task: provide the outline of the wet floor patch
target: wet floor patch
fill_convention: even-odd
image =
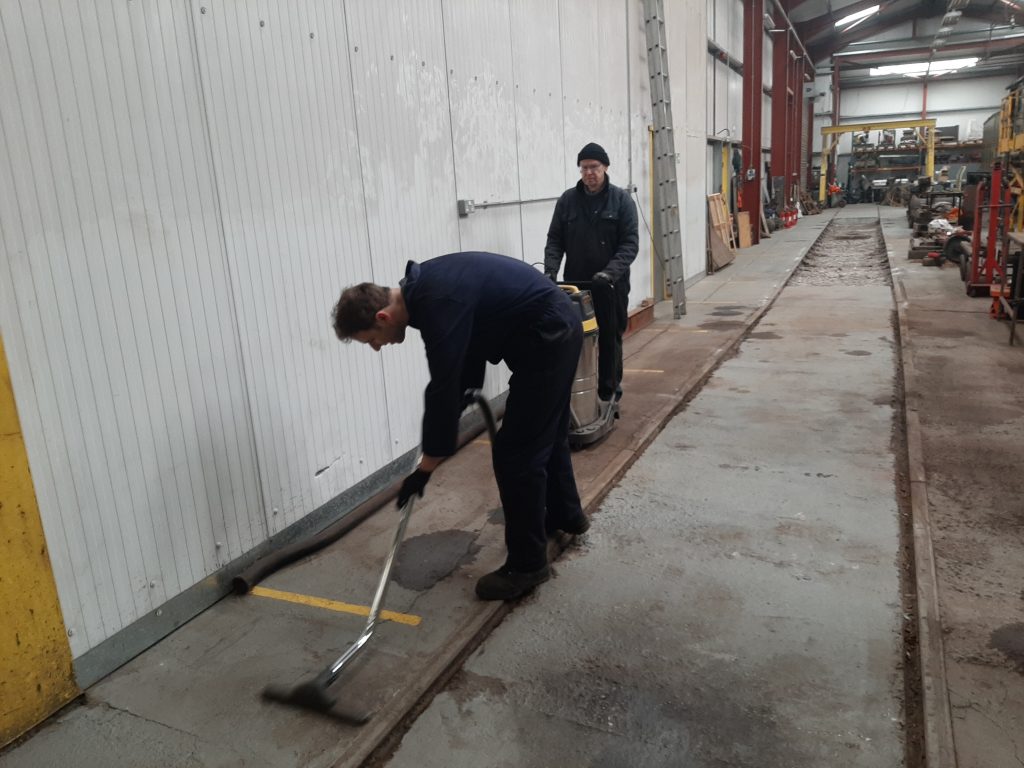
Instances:
[[[809,251],[791,279],[790,284],[818,286],[839,285],[890,285],[891,281],[884,240],[881,228],[876,218],[859,217],[853,218],[834,219],[826,228],[819,239]]]
[[[401,587],[415,591],[425,591],[446,577],[461,565],[472,560],[480,550],[475,533],[459,530],[444,530],[421,535],[409,539],[402,544],[395,566],[394,579]]]
[[[706,330],[732,330],[743,326],[744,325],[743,321],[719,320],[721,321],[708,321],[700,324],[698,327]]]
[[[1018,672],[1024,673],[1024,624],[1016,623],[1003,626],[991,633],[989,646],[1003,653],[1016,667]]]

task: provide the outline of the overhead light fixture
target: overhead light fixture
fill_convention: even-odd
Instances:
[[[791,59],[795,60],[799,59],[796,53],[791,49],[789,52]]]
[[[880,5],[875,5],[869,8],[849,15],[839,20],[833,25],[837,28],[858,23],[880,10]]]
[[[962,12],[958,10],[950,10],[942,17],[942,26],[947,27],[951,27],[959,21],[962,15]]]
[[[921,77],[926,75],[935,77],[974,66],[978,63],[978,57],[951,60],[888,65],[880,67],[869,68],[869,76],[901,75],[912,77]]]

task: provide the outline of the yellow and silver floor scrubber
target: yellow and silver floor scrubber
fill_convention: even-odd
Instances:
[[[572,448],[578,449],[597,442],[610,432],[619,414],[618,401],[601,401],[598,397],[597,381],[598,363],[598,325],[590,291],[581,288],[579,284],[560,284],[561,288],[569,295],[579,311],[584,333],[583,344],[572,389],[570,409],[571,417],[569,432],[569,443]]]

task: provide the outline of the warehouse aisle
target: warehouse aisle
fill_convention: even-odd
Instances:
[[[224,767],[357,766],[388,748],[390,737],[428,700],[444,678],[507,613],[530,607],[480,602],[473,594],[474,581],[504,560],[500,512],[487,442],[478,438],[441,467],[411,519],[387,598],[392,620],[384,621],[364,657],[336,686],[345,702],[377,712],[367,725],[358,727],[262,702],[259,691],[268,683],[291,684],[328,664],[362,628],[365,605],[372,593],[396,523],[392,502],[333,545],[265,579],[258,594],[224,599],[88,690],[86,695],[24,740],[0,753],[0,768],[72,765],[88,768],[210,766]],[[592,510],[711,371],[730,354],[746,330],[759,319],[833,215],[830,210],[738,253],[733,264],[687,289],[687,316],[672,322],[669,302],[657,305],[658,320],[626,339],[627,362],[622,417],[608,438],[573,457],[584,506]],[[540,592],[557,590],[558,580]]]
[[[913,413],[919,447],[911,476],[925,481],[914,484],[915,508],[926,510],[933,553],[932,643],[921,641],[934,698],[933,732],[945,748],[948,764],[965,767],[1024,765],[1024,690],[1020,684],[1024,666],[1024,606],[1021,599],[1024,565],[1020,552],[1024,546],[1024,474],[1021,470],[1021,435],[1024,430],[1024,347],[1008,345],[1009,326],[990,317],[990,297],[967,297],[956,267],[929,268],[906,258],[910,233],[902,210],[881,208],[886,240],[895,269],[896,293],[903,301],[907,409]]]
[[[858,211],[843,211],[736,354],[719,368],[682,413],[673,418],[595,513],[591,530],[557,569],[557,578],[512,613],[416,721],[387,765],[394,768],[433,766],[689,766],[894,767],[904,760],[901,591],[893,435],[896,370],[892,296],[878,218],[857,218]],[[650,366],[638,356],[626,361],[630,369]]]

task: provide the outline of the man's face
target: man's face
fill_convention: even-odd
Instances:
[[[598,161],[590,159],[585,159],[579,165],[582,181],[587,191],[593,193],[598,191],[603,187],[605,180],[607,167]]]
[[[391,344],[400,344],[405,340],[406,328],[405,324],[397,322],[391,314],[384,312],[379,312],[376,317],[377,321],[374,327],[370,329],[353,333],[352,338],[360,343],[369,344],[375,351],[379,351],[384,346]]]

